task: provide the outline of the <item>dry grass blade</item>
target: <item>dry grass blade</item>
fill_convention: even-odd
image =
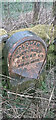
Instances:
[[[54,87],[51,93],[48,104],[47,109],[46,107],[45,112],[43,116],[45,118],[46,115],[50,104],[51,100],[53,96],[55,87]]]
[[[22,94],[17,94],[17,97],[18,96],[28,98],[32,99],[33,97],[33,96],[26,95]],[[34,98],[38,99],[47,100],[48,102],[48,99],[47,98],[39,97],[34,97]],[[9,94],[16,95],[16,93],[8,91],[7,94]]]

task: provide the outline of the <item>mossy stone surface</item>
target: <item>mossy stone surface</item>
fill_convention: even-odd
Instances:
[[[34,27],[21,29],[12,31],[8,33],[9,35],[9,37],[15,33],[21,31],[23,31],[28,30],[33,32],[44,40],[52,38],[51,37],[51,33],[53,26],[53,25],[48,26],[50,25],[43,25],[39,24],[35,26]],[[54,36],[54,30],[52,33],[52,36]]]
[[[46,40],[50,40],[51,37],[51,34],[52,34],[52,40],[54,38],[54,30],[53,33],[52,32],[53,25],[50,26],[49,25],[40,25],[40,24],[33,27],[32,28],[24,28],[24,29],[15,30],[8,33],[10,38],[10,36],[13,35],[16,32],[27,30],[34,32],[36,35],[40,36],[44,40],[46,41]],[[20,85],[17,86],[10,85],[11,91],[14,91],[15,90],[16,91],[16,89],[18,88],[18,92],[21,92],[28,88],[31,84],[33,82],[33,84],[36,84],[36,86],[39,86],[39,84],[41,84],[41,81],[43,81],[46,78],[44,77],[45,73],[43,73],[44,75],[42,75],[40,76],[39,82],[37,82],[37,84],[36,84],[36,81],[34,80],[32,81],[29,80],[29,81],[25,82]],[[51,49],[53,51],[53,47],[52,46],[50,46],[50,50],[49,49],[48,56],[47,57],[48,57],[48,62],[50,60],[50,57],[52,59],[52,62],[54,62],[54,59],[52,53],[50,54]],[[4,65],[4,60],[2,60],[2,63],[4,67],[3,67],[3,74],[6,73],[5,71],[6,70],[6,66]],[[5,33],[6,34],[6,32]],[[0,51],[2,51],[0,50]],[[1,48],[2,48],[2,47]],[[38,81],[38,80],[37,81]]]

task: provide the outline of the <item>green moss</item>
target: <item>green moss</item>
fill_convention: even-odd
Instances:
[[[53,25],[49,26],[50,25],[43,25],[39,24],[35,26],[34,27],[21,29],[12,31],[9,33],[9,37],[13,34],[20,31],[28,30],[33,32],[39,36],[43,39],[46,40],[46,39],[50,39],[51,37],[51,33]],[[53,31],[52,36],[54,36],[54,32]]]
[[[10,84],[10,89],[11,91],[15,91],[15,93],[17,89],[18,93],[22,92],[28,88],[29,86],[30,88],[31,83],[34,83],[35,85],[35,80],[29,80],[25,82],[22,82],[22,84],[17,84],[19,85],[13,86],[14,85]],[[27,78],[26,77],[26,79],[27,79]]]

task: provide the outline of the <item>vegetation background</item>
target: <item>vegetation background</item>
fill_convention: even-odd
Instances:
[[[2,28],[6,30],[9,37],[14,33],[18,31],[22,31],[20,30],[25,29],[31,30],[33,31],[43,39],[46,42],[47,46],[51,38],[52,40],[52,41],[49,48],[47,53],[47,57],[46,59],[47,61],[45,66],[39,79],[29,82],[29,81],[27,82],[17,86],[13,85],[14,81],[18,82],[15,80],[17,79],[13,79],[8,76],[7,77],[6,66],[4,60],[3,53],[2,56],[2,74],[0,71],[0,78],[2,81],[2,86],[0,85],[1,86],[0,95],[3,101],[1,102],[0,100],[0,104],[2,104],[1,110],[0,111],[2,112],[2,116],[3,120],[5,119],[12,118],[12,119],[17,118],[54,118],[56,117],[56,113],[55,95],[55,76],[56,70],[55,63],[56,55],[53,53],[55,53],[54,44],[53,45],[54,38],[56,38],[54,35],[55,17],[56,15],[55,10],[55,4],[52,2],[2,2]],[[0,47],[1,48],[3,52],[3,47],[5,43],[2,43],[2,48]],[[1,54],[0,56],[0,68],[1,66]],[[53,27],[53,32],[52,30]],[[1,47],[1,42],[0,45]]]

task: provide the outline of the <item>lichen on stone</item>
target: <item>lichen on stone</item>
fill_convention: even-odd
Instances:
[[[7,34],[6,30],[5,30],[1,28],[0,31],[0,36]]]

